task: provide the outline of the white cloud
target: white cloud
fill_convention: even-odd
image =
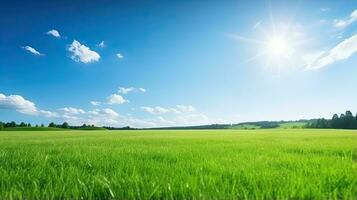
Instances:
[[[107,47],[106,46],[104,41],[103,41],[101,41],[97,46],[101,48]]]
[[[120,53],[118,53],[116,54],[117,58],[122,59],[125,57]]]
[[[154,107],[141,107],[142,110],[151,114],[157,115],[157,117],[152,118],[145,120],[150,123],[157,127],[174,126],[185,126],[198,125],[211,124],[211,122],[208,117],[204,114],[197,111],[193,106],[188,105],[178,105],[170,108],[166,108],[158,106]]]
[[[26,99],[19,95],[13,95],[5,96],[5,95],[0,93],[0,108],[7,109],[11,109],[24,114],[34,115],[38,114],[38,111],[34,103]]]
[[[58,117],[72,125],[93,124],[97,126],[110,126],[119,127],[128,126],[141,128],[146,127],[154,127],[177,126],[188,126],[195,125],[210,124],[211,122],[207,116],[203,114],[196,111],[193,112],[177,113],[170,111],[169,112],[170,115],[160,116],[151,117],[146,119],[135,118],[130,115],[121,115],[115,111],[109,108],[103,109],[96,109],[88,111],[84,111],[80,113],[69,113],[62,110],[63,113]],[[79,111],[83,109],[77,108],[72,108]],[[161,110],[162,113],[166,111]]]
[[[153,107],[144,106],[140,108],[143,110],[151,114],[164,114],[169,112],[172,110],[158,106],[154,107]]]
[[[121,94],[127,94],[131,92],[140,92],[144,93],[147,91],[145,90],[147,89],[143,88],[128,87],[128,88],[123,87],[119,87],[118,93]]]
[[[166,108],[159,106],[152,107],[146,106],[141,107],[142,110],[151,114],[157,114],[155,115],[161,114],[172,113],[176,114],[192,112],[196,111],[196,109],[192,106],[181,105],[177,105],[177,106],[170,108]]]
[[[49,31],[45,34],[50,35],[54,36],[52,37],[60,38],[61,37],[59,32],[57,30],[53,29]]]
[[[101,102],[95,101],[90,101],[90,104],[94,106],[100,106],[101,104]]]
[[[26,46],[22,47],[22,48],[31,53],[35,55],[42,56],[40,55],[44,55],[38,51],[34,48],[30,46]]]
[[[36,107],[35,103],[32,102],[19,95],[11,95],[7,96],[1,93],[0,94],[0,109],[5,109],[14,110],[20,113],[30,115],[41,115],[48,118],[57,117],[57,113],[45,110],[40,110]]]
[[[129,102],[130,101],[126,99],[121,95],[129,94],[127,93],[134,92],[142,92],[142,93],[146,92],[146,89],[142,88],[129,87],[127,88],[123,87],[119,87],[118,91],[117,92],[113,94],[108,97],[107,96],[107,100],[106,104],[114,105],[115,104],[121,104]],[[105,101],[104,103],[97,101],[90,101],[90,104],[94,106],[99,106],[103,104],[105,104]]]
[[[122,104],[128,102],[128,100],[124,99],[121,95],[117,94],[113,94],[111,95],[107,98],[108,102],[108,104]]]
[[[114,119],[120,116],[119,115],[119,114],[113,110],[108,108],[100,110],[99,114],[102,114],[110,118],[110,119]]]
[[[97,126],[116,126],[121,125],[119,119],[120,115],[115,111],[109,108],[102,109],[98,109],[87,111],[84,110],[79,108],[75,108],[71,107],[71,109],[59,109],[63,112],[60,116],[60,117],[63,121],[67,121],[68,123],[72,125],[93,124]],[[69,113],[68,110],[72,110]]]
[[[188,105],[190,106],[180,105],[175,106],[180,110],[184,112],[193,112],[197,110],[193,107],[194,106]]]
[[[84,110],[71,107],[64,107],[66,108],[62,108],[59,110],[63,111],[67,114],[74,115],[84,114],[85,112]]]
[[[138,88],[139,91],[145,93],[146,91],[146,89],[144,88]]]
[[[341,20],[334,20],[334,23],[335,27],[342,28],[344,28],[348,26],[357,20],[357,9],[353,11],[350,15],[350,16],[345,19]]]
[[[39,113],[44,116],[50,118],[58,117],[58,114],[54,112],[44,110],[40,110]]]
[[[130,92],[135,90],[135,88],[133,87],[126,88],[122,87],[120,87],[118,91],[118,93],[122,94],[126,94]]]
[[[68,52],[69,50],[72,54],[71,58],[75,61],[78,62],[88,63],[95,62],[99,61],[100,57],[100,56],[97,52],[90,50],[91,49],[84,45],[83,45],[79,42],[76,40],[75,39],[69,47],[68,48]]]
[[[331,64],[332,64],[340,60],[348,59],[351,56],[356,52],[357,52],[357,34],[356,34],[351,37],[347,39],[346,39],[337,45],[332,49],[326,53],[322,53],[318,55],[317,55],[315,59],[311,59],[310,62],[307,63],[306,68],[309,69],[319,69]]]

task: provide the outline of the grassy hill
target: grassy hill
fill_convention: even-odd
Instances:
[[[240,129],[245,130],[266,129],[271,129],[278,128],[287,129],[304,128],[307,123],[313,121],[311,120],[299,120],[297,121],[265,121],[251,122],[247,122],[235,124],[217,124],[205,125],[193,126],[173,127],[169,127],[151,128],[147,130],[191,130],[212,129]]]
[[[280,123],[279,126],[279,128],[303,128],[306,126],[307,122],[283,122],[285,123]]]

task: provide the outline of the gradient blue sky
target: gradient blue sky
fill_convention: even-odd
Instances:
[[[357,111],[357,66],[357,1],[346,0],[334,1],[189,1],[6,1],[0,2],[0,121],[26,121],[34,124],[67,121],[71,124],[89,123],[99,125],[123,126],[128,125],[138,127],[191,125],[215,123],[232,123],[262,120],[290,120],[307,118],[326,117],[348,110]]]

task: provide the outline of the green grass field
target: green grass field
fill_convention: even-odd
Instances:
[[[156,131],[52,131],[32,132],[0,131],[0,199],[147,199],[357,199],[357,131],[331,130],[277,129],[261,130],[236,130]]]

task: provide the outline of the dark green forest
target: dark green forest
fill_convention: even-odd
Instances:
[[[334,114],[332,118],[333,119],[325,119],[323,118],[315,120],[314,121],[307,124],[306,127],[309,128],[321,128],[340,129],[357,129],[357,115],[355,116],[353,115],[351,111],[346,111],[345,113],[338,115],[339,114]]]

